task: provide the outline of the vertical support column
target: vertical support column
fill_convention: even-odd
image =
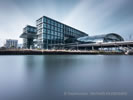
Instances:
[[[77,51],[78,49],[78,41],[77,43]]]
[[[94,50],[94,46],[92,46],[92,50]]]

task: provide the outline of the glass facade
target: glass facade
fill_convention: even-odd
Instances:
[[[23,38],[23,47],[26,48],[34,47],[33,39],[34,40],[35,40],[37,36],[36,33],[37,35],[37,28],[33,26],[27,25],[24,29],[23,27],[23,32],[20,37]]]
[[[93,43],[106,42],[113,42],[120,41],[124,41],[124,39],[119,35],[115,33],[109,33],[107,34],[100,35],[92,36],[87,36],[78,38],[77,40],[82,43]]]
[[[23,29],[23,33],[29,33],[36,34],[37,32],[37,31],[36,27],[35,27],[28,25]]]
[[[39,48],[43,48],[47,49],[45,48],[49,49],[56,46],[54,45],[57,44],[62,44],[60,43],[64,44],[65,42],[65,37],[70,38],[68,39],[73,38],[71,39],[85,36],[87,36],[87,34],[71,27],[61,23],[45,16],[42,17],[36,21],[37,28],[38,40],[38,44]]]

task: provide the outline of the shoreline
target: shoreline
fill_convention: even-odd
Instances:
[[[19,49],[15,50],[17,49],[13,50],[15,49],[12,49],[8,50],[0,50],[0,55],[126,55],[125,52],[110,51],[97,51],[95,50],[91,51],[87,51],[75,50],[71,51],[73,50],[35,50],[25,49],[21,50],[23,49]]]

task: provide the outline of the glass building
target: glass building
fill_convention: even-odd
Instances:
[[[33,26],[27,25],[24,29],[23,27],[23,32],[20,37],[21,38],[23,38],[23,47],[26,48],[33,48],[35,43],[35,41],[37,38],[37,28]]]
[[[37,31],[38,39],[37,37],[37,42],[38,48],[44,49],[48,49],[55,48],[57,44],[60,45],[60,44],[69,43],[74,43],[77,38],[85,36],[87,36],[89,35],[76,29],[61,23],[57,21],[52,19],[45,16],[44,16],[42,17],[37,20],[36,21]]]
[[[99,35],[91,36],[87,36],[78,38],[77,41],[81,43],[92,43],[105,42],[111,42],[124,41],[124,39],[119,35],[115,33],[111,33],[107,34]]]

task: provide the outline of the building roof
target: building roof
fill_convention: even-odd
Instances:
[[[29,34],[25,33],[22,33],[20,36],[20,38],[37,38],[37,35],[35,34],[27,33]]]
[[[124,41],[124,39],[119,35],[115,33],[110,33],[106,34],[99,35],[91,36],[87,36],[76,39],[81,42],[95,42],[93,43],[98,42],[107,42],[120,41]]]

